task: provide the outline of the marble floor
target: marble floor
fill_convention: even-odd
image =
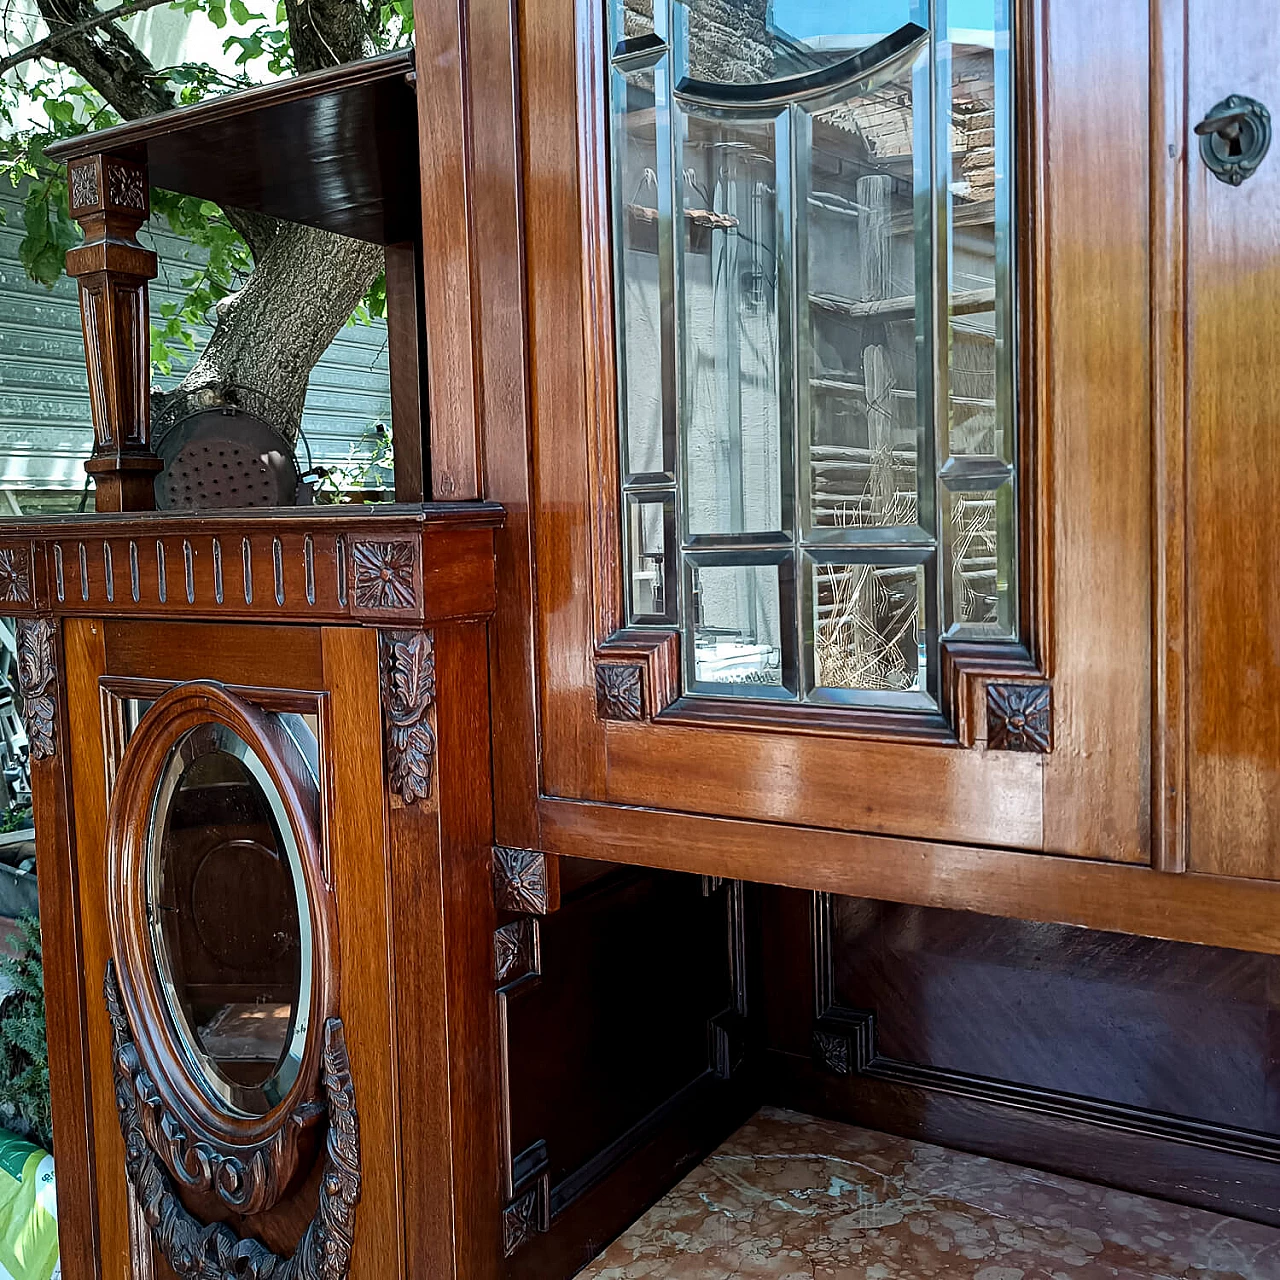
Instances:
[[[1280,1230],[799,1114],[768,1108],[761,1111],[580,1274],[590,1280],[920,1280],[1280,1280]]]

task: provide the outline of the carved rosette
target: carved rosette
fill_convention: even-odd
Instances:
[[[54,651],[54,625],[51,619],[44,617],[20,618],[17,623],[18,671],[19,690],[23,700],[23,719],[32,759],[52,758],[56,749],[56,669]]]
[[[595,667],[597,716],[603,720],[625,720],[636,721],[642,719],[642,668],[637,665],[600,662]]]
[[[535,1185],[514,1200],[503,1212],[503,1235],[505,1256],[510,1257],[523,1245],[533,1238],[540,1228],[540,1189]]]
[[[995,684],[987,684],[987,745],[989,749],[1045,753],[1051,751],[1051,687],[1048,683]]]
[[[16,604],[30,604],[32,600],[31,586],[30,557],[29,551],[24,547],[7,547],[0,550],[0,602]]]
[[[106,163],[108,203],[117,209],[134,210],[144,214],[149,211],[147,187],[144,172],[141,168],[113,159],[108,159]]]
[[[90,209],[97,207],[101,199],[99,185],[97,163],[93,159],[71,166],[69,170],[69,206],[71,210]]]
[[[415,579],[417,548],[413,541],[354,541],[351,552],[352,556],[355,604],[360,608],[374,610],[392,610],[413,608],[417,597]]]
[[[126,1171],[140,1210],[157,1246],[180,1280],[344,1280],[350,1269],[355,1213],[362,1192],[359,1129],[342,1021],[334,1017],[325,1023],[322,1077],[329,1123],[318,1209],[291,1257],[284,1260],[253,1239],[241,1239],[226,1223],[202,1224],[184,1208],[172,1179],[149,1141],[139,1104],[138,1076],[144,1075],[122,1003],[113,961],[108,962],[104,982],[104,994],[112,1032],[112,1054],[116,1101],[125,1147]]]
[[[813,1046],[814,1056],[819,1065],[836,1075],[845,1076],[851,1074],[853,1061],[852,1044],[848,1037],[816,1029],[813,1035]]]
[[[434,640],[429,632],[391,631],[380,633],[383,704],[388,772],[391,789],[407,805],[430,796],[436,745],[429,719],[435,696]]]
[[[523,913],[546,914],[549,908],[546,857],[541,851],[495,846],[493,850],[493,878],[495,903],[500,909]]]
[[[540,971],[538,954],[539,950],[538,919],[528,916],[523,917],[500,927],[494,933],[495,983],[500,987],[510,985],[526,976],[537,975]]]

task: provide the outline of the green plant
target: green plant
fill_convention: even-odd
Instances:
[[[12,956],[0,959],[0,971],[13,985],[13,991],[0,1004],[0,1108],[10,1126],[52,1151],[52,1128],[40,924],[35,916],[24,916],[17,921],[21,939],[18,951]]]
[[[5,834],[15,831],[29,829],[32,824],[32,809],[30,805],[20,806],[16,805],[0,816],[0,834]]]

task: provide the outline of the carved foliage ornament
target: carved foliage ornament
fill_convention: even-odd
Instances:
[[[495,846],[493,852],[493,878],[495,903],[500,909],[524,913],[545,914],[549,905],[545,854],[539,851]]]
[[[30,552],[24,547],[7,547],[0,550],[0,602],[18,604],[31,604]]]
[[[508,1258],[538,1233],[540,1215],[539,1188],[534,1186],[520,1196],[503,1211],[503,1231],[504,1253]]]
[[[56,707],[56,671],[54,655],[54,624],[49,618],[20,618],[17,624],[18,668],[19,689],[23,699],[23,719],[32,759],[44,759],[53,756],[56,748],[55,731]]]
[[[147,208],[147,195],[144,175],[140,169],[112,161],[107,161],[108,202],[117,208],[145,212]]]
[[[87,209],[96,207],[100,202],[100,193],[96,162],[91,161],[71,167],[69,174],[69,204],[72,209]]]
[[[597,716],[603,720],[639,720],[642,716],[642,668],[636,665],[601,662],[595,667]]]
[[[1036,684],[987,684],[987,745],[989,749],[1048,753],[1051,749],[1051,687],[1046,683]]]
[[[291,1257],[284,1260],[253,1239],[241,1239],[226,1223],[202,1224],[186,1210],[169,1174],[148,1141],[140,1115],[138,1080],[142,1070],[122,1003],[113,961],[108,962],[103,989],[111,1025],[116,1102],[125,1146],[126,1172],[157,1247],[181,1280],[343,1280],[349,1274],[356,1208],[361,1192],[359,1127],[342,1022],[334,1017],[325,1023],[321,1079],[328,1107],[329,1124],[317,1211]]]
[[[355,602],[359,608],[391,610],[413,608],[416,602],[415,575],[417,552],[415,543],[408,541],[371,542],[352,543],[352,555]]]
[[[430,797],[436,744],[428,714],[435,700],[435,676],[433,639],[430,633],[410,631],[381,632],[382,692],[386,738],[387,762],[391,787],[406,805]]]

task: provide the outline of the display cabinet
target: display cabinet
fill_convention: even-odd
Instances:
[[[1201,402],[1247,350],[1202,318],[1213,279],[1247,267],[1197,227],[1255,227],[1250,210],[1275,179],[1264,161],[1236,186],[1206,165],[1193,127],[1235,83],[1260,95],[1250,36],[1199,38],[1176,6],[1133,4],[1102,14],[1085,4],[854,7],[546,4],[521,13],[520,32],[530,471],[535,653],[525,657],[525,722],[495,748],[498,792],[539,759],[538,804],[498,806],[499,838],[512,844],[936,905],[957,906],[1200,941],[1271,948],[1268,824],[1261,820],[1221,841],[1218,814],[1238,810],[1235,789],[1203,781],[1237,753],[1206,746],[1199,720],[1216,704],[1198,646],[1219,627],[1252,627],[1245,604],[1214,593],[1205,560],[1235,504],[1215,502],[1221,410]],[[491,463],[490,494],[525,518],[506,463]],[[519,436],[492,414],[489,439]]]
[[[1279,948],[1268,475],[1277,174],[1265,104],[1278,36],[1261,19],[1163,0],[903,0],[824,7],[795,0],[535,0],[524,5],[416,2],[417,49],[85,138],[66,147],[95,418],[98,515],[0,526],[0,593],[22,621],[23,691],[34,754],[56,1117],[67,1275],[569,1277],[763,1102],[783,1103],[1276,1222],[1280,1193],[1267,1042]],[[146,400],[147,181],[365,237],[387,249],[397,502],[378,509],[236,508],[212,457],[265,460],[250,399],[173,431]],[[282,499],[290,475],[263,462],[251,497]]]

